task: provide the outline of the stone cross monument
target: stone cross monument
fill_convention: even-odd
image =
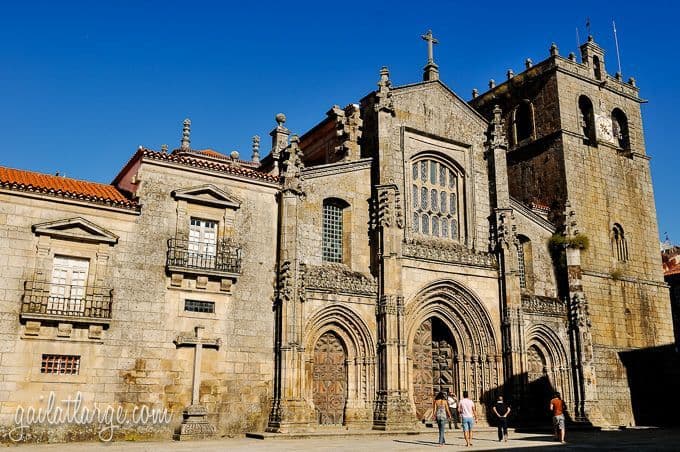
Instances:
[[[175,439],[182,440],[200,439],[212,437],[216,432],[215,427],[208,422],[206,408],[200,404],[199,395],[199,391],[201,380],[201,371],[202,347],[210,347],[218,349],[221,345],[221,339],[207,339],[202,337],[203,326],[196,326],[194,336],[188,336],[180,335],[173,341],[177,347],[184,346],[191,346],[195,348],[194,353],[194,358],[191,405],[186,408],[183,413],[184,419],[178,431],[175,436]]]

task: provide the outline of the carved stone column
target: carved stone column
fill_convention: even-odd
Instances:
[[[302,341],[303,334],[302,327],[304,290],[302,286],[302,271],[298,256],[298,208],[300,201],[304,196],[302,171],[303,165],[297,137],[293,136],[289,147],[287,148],[282,177],[283,188],[280,195],[279,210],[279,239],[280,245],[278,262],[277,283],[274,303],[275,319],[275,361],[274,396],[267,431],[272,432],[305,431],[312,428],[315,417],[312,400],[305,399],[305,350]]]
[[[594,365],[594,355],[591,331],[591,322],[586,299],[583,289],[582,280],[582,271],[580,259],[581,250],[577,241],[572,240],[580,233],[575,212],[567,199],[565,207],[565,227],[564,234],[567,238],[565,251],[567,268],[570,314],[570,337],[572,344],[572,360],[574,368],[575,384],[575,419],[582,421],[589,421],[598,425],[606,424],[599,407],[596,376]]]

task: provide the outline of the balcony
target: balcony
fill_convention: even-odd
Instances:
[[[43,281],[30,280],[25,282],[24,293],[21,308],[21,319],[26,320],[47,321],[107,325],[111,323],[112,289],[104,287],[55,284]]]
[[[209,246],[201,246],[202,244],[181,239],[173,238],[168,240],[167,267],[168,272],[175,274],[190,274],[200,276],[208,276],[235,279],[241,272],[241,248],[230,239],[222,239]],[[197,249],[205,251],[194,251]]]

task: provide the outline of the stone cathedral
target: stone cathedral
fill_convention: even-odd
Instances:
[[[270,148],[253,137],[252,159],[191,146],[191,122],[186,119],[178,149],[140,147],[108,185],[0,166],[0,436],[7,435],[19,407],[40,406],[52,392],[58,401],[80,393],[83,405],[164,408],[174,416],[165,425],[122,425],[116,435],[189,438],[259,431],[282,433],[334,429],[410,431],[421,427],[436,392],[470,393],[484,422],[490,402],[500,393],[511,401],[516,422],[544,422],[552,391],[561,391],[571,420],[601,426],[627,426],[639,424],[632,379],[641,378],[625,353],[642,353],[674,342],[668,286],[664,283],[649,162],[644,143],[639,92],[635,80],[607,74],[604,51],[590,36],[576,55],[562,56],[554,43],[543,62],[526,61],[524,70],[464,100],[441,81],[431,48],[437,41],[427,32],[428,58],[422,81],[395,87],[385,66],[380,71],[376,89],[346,107],[333,106],[315,127],[299,136],[288,130],[284,114],[276,115]],[[31,426],[33,438],[59,440],[92,438],[90,429],[73,425]]]

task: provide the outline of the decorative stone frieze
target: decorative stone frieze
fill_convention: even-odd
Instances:
[[[568,312],[566,303],[557,298],[536,295],[532,294],[522,294],[522,308],[524,312],[531,313],[550,315],[566,316]]]
[[[360,272],[353,271],[343,264],[337,264],[326,264],[319,266],[305,265],[304,287],[308,289],[314,289],[335,291],[346,293],[375,296],[377,293],[377,282],[370,276]]]
[[[486,252],[480,252],[468,249],[463,246],[442,240],[430,239],[432,240],[421,240],[411,239],[404,242],[403,249],[404,256],[413,258],[430,260],[449,263],[454,263],[495,268],[497,267],[497,262],[495,256]]]

